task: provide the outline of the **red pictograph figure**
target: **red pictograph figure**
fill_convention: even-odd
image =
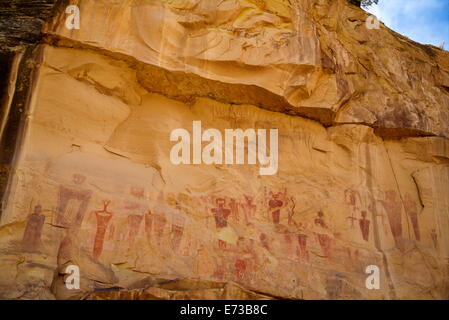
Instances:
[[[318,240],[319,243],[322,249],[324,256],[329,258],[331,254],[331,239],[329,235],[325,234],[317,234]]]
[[[359,224],[363,239],[366,241],[370,240],[369,239],[370,223],[370,221],[365,217],[367,216],[367,212],[366,211],[362,211],[361,213],[362,217],[363,218],[359,219]]]
[[[29,215],[22,241],[22,245],[25,250],[33,251],[39,248],[41,242],[41,235],[45,219],[45,215],[41,215],[42,208],[40,205],[36,205],[32,214]]]
[[[246,268],[247,270],[247,264],[245,260],[241,259],[237,259],[235,262],[234,267],[235,267],[234,274],[237,280],[241,282],[243,282],[245,278]]]
[[[293,197],[292,198],[291,196],[290,201],[292,204],[288,211],[288,225],[296,225],[293,219],[293,214],[294,216],[295,212],[296,203]]]
[[[221,198],[217,198],[219,199],[216,199],[216,203],[217,207],[211,209],[212,212],[214,217],[217,230],[222,230],[228,226],[228,218],[231,212],[230,210],[224,207],[225,205],[225,199]],[[227,243],[220,239],[219,238],[218,243],[219,248],[226,248],[226,244]]]
[[[134,246],[135,240],[138,234],[141,222],[142,222],[143,216],[141,215],[136,214],[132,214],[127,217],[128,229],[128,233],[127,237],[129,244],[130,249]]]
[[[149,244],[151,245],[151,241],[153,222],[153,215],[150,209],[148,212],[146,213],[144,218],[145,222],[145,231],[148,243]]]
[[[345,198],[345,203],[351,207],[351,217],[347,217],[350,219],[351,223],[351,227],[354,228],[354,222],[358,219],[356,218],[358,210],[361,204],[361,198],[359,192],[350,188],[344,191]]]
[[[271,213],[271,217],[274,224],[276,224],[276,225],[280,223],[280,218],[281,210],[285,204],[286,194],[287,192],[285,188],[283,193],[279,192],[274,194],[270,191],[271,198],[268,202],[269,209],[269,213]]]
[[[158,246],[161,246],[164,233],[165,227],[167,223],[167,220],[165,216],[161,211],[160,213],[156,213],[153,215],[154,227],[156,237]]]
[[[94,242],[93,253],[93,257],[97,259],[99,258],[102,252],[104,240],[108,224],[111,220],[113,213],[109,212],[107,208],[111,201],[104,201],[102,206],[104,206],[102,210],[94,211],[97,219],[97,229],[95,238]]]
[[[238,221],[239,223],[239,203],[233,198],[232,197],[229,201],[229,205],[231,212],[231,217],[233,217],[237,223]]]
[[[414,233],[416,240],[420,241],[420,232],[418,218],[418,212],[416,203],[413,199],[410,194],[406,194],[404,204],[405,210],[408,215],[410,218],[413,227]]]
[[[200,198],[201,205],[205,212],[208,217],[209,215],[209,213],[212,207],[213,209],[214,205],[214,201],[212,197],[210,196],[200,196],[199,200]],[[209,219],[206,219],[206,227],[209,227]]]
[[[401,202],[397,198],[396,192],[392,190],[386,191],[386,199],[380,201],[386,211],[390,226],[391,231],[395,242],[396,247],[401,251],[405,250],[404,249],[402,237],[402,221],[401,217],[402,207]]]
[[[245,202],[241,204],[241,206],[243,209],[245,215],[245,219],[247,226],[255,217],[256,209],[256,205],[252,202],[254,202],[254,197],[246,195],[244,195],[244,198]]]
[[[320,246],[325,257],[330,258],[331,254],[331,249],[332,239],[328,234],[324,233],[316,233],[317,238]],[[317,215],[317,218],[315,218],[314,222],[317,227],[324,229],[328,229],[328,228],[324,220],[324,213],[320,210]]]
[[[298,234],[297,236],[298,244],[299,245],[297,254],[300,260],[308,260],[307,241],[307,235],[302,234]]]
[[[254,279],[256,268],[257,255],[254,248],[254,240],[242,237],[239,237],[237,244],[237,250],[235,254],[233,269],[233,277],[236,281],[241,283],[244,282],[249,285]]]
[[[158,197],[158,201],[156,205],[151,209],[153,210],[149,210],[145,216],[145,229],[147,234],[147,238],[150,245],[155,241],[158,247],[162,249],[164,234],[167,223],[166,213],[165,215],[166,207],[164,201],[163,193],[161,192]],[[150,240],[154,237],[153,241]]]
[[[71,187],[68,187],[61,185],[59,189],[57,209],[56,210],[56,219],[55,224],[63,227],[77,229],[81,226],[82,221],[92,194],[92,191],[82,187],[86,179],[86,177],[80,174],[74,174],[72,178],[73,184]],[[71,212],[66,212],[68,205],[70,201],[75,201],[79,204],[78,209],[75,216],[71,216]]]
[[[324,220],[324,213],[320,210],[317,214],[317,216],[314,221],[315,225],[325,229],[327,229],[327,226]]]
[[[172,219],[172,223],[171,232],[172,234],[171,241],[172,248],[176,253],[181,243],[184,231],[185,223],[185,218],[180,210],[177,210],[173,215]]]
[[[134,244],[140,228],[141,223],[144,218],[144,214],[148,209],[147,203],[145,201],[145,189],[140,187],[132,186],[130,192],[132,198],[125,201],[124,209],[129,212],[127,219],[127,226],[126,239],[128,239],[128,243],[130,248],[132,248]]]
[[[290,256],[292,251],[294,251],[293,247],[294,243],[293,242],[290,234],[289,233],[285,233],[283,239],[284,237],[284,246],[283,244],[284,253],[286,256]]]

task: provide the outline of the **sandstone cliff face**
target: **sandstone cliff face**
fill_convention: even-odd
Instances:
[[[60,3],[54,16],[46,23],[40,45],[26,57],[36,65],[29,87],[29,97],[23,104],[23,116],[14,155],[10,158],[8,180],[3,182],[4,192],[0,224],[0,298],[181,299],[259,299],[276,298],[317,299],[449,299],[449,53],[413,42],[382,26],[378,29],[366,29],[367,13],[343,0],[113,0],[82,0],[70,2],[80,7],[81,29],[66,29],[65,2]],[[170,131],[181,127],[191,131],[193,121],[201,121],[204,128],[279,129],[279,170],[275,176],[261,176],[255,165],[174,165],[170,160]],[[68,265],[80,266],[81,280],[80,290],[68,290],[64,284],[65,270]],[[380,290],[366,288],[366,267],[372,265],[380,267]],[[215,217],[222,212],[229,214],[225,223]],[[2,109],[12,106],[7,98]]]

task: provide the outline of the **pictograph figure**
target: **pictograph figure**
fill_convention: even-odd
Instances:
[[[95,238],[94,242],[93,253],[93,258],[98,259],[102,253],[104,240],[108,224],[111,219],[113,214],[106,208],[110,205],[110,201],[103,201],[103,210],[94,211],[97,219],[97,229]]]
[[[283,207],[285,203],[287,194],[287,190],[285,188],[283,194],[282,192],[274,193],[270,192],[271,199],[268,202],[269,212],[271,216],[272,220],[272,222],[276,225],[280,223],[280,218],[281,210]]]
[[[74,174],[72,178],[73,185],[69,187],[62,185],[59,187],[58,202],[56,212],[56,219],[55,224],[62,227],[77,229],[80,227],[93,191],[83,188],[86,177],[80,174]],[[78,205],[78,210],[74,213],[67,209],[71,201]]]
[[[154,228],[154,232],[156,237],[156,241],[159,247],[161,247],[165,229],[167,222],[167,220],[164,213],[156,210],[153,216]]]
[[[288,210],[288,224],[289,226],[296,225],[295,221],[293,219],[293,215],[295,214],[295,210],[296,204],[295,200],[292,196],[290,199],[291,204],[292,204],[290,208]]]
[[[350,188],[344,191],[345,198],[345,203],[351,207],[351,217],[347,218],[350,219],[351,223],[351,228],[355,228],[354,223],[357,219],[358,211],[361,205],[361,198],[359,192]]]
[[[299,259],[307,261],[309,257],[308,258],[307,243],[307,235],[302,234],[298,234],[297,236],[298,244],[298,249],[297,254]]]
[[[142,221],[144,215],[132,214],[127,217],[128,230],[128,234],[127,237],[130,249],[131,248],[133,248],[135,241],[139,231],[140,225]]]
[[[176,252],[180,246],[183,237],[185,224],[185,218],[180,210],[176,209],[173,213],[172,217],[171,236],[171,243],[173,251]]]
[[[231,217],[237,222],[239,222],[239,204],[234,198],[230,198],[229,202],[229,206],[231,211]]]
[[[405,250],[404,249],[402,237],[402,220],[401,218],[402,206],[401,202],[397,199],[397,195],[395,191],[391,190],[386,192],[386,200],[379,200],[383,206],[387,214],[388,219],[390,224],[390,228],[395,242],[396,247],[401,251]]]
[[[139,232],[140,226],[144,217],[145,213],[148,212],[148,205],[145,199],[145,189],[140,187],[132,186],[130,192],[132,198],[125,201],[124,209],[128,212],[127,223],[127,228],[126,239],[128,240],[128,244],[131,249],[134,246],[135,240]]]
[[[320,210],[317,214],[317,216],[314,221],[315,225],[325,229],[327,229],[327,226],[324,220],[324,213]]]
[[[29,215],[26,226],[22,241],[22,245],[25,251],[34,251],[38,249],[41,243],[41,235],[45,219],[45,216],[41,214],[42,208],[40,205],[36,205],[32,214]]]
[[[148,210],[144,217],[145,227],[145,231],[147,239],[148,244],[152,245],[151,244],[151,242],[153,223],[153,215],[151,210]]]
[[[296,255],[295,249],[296,247],[296,241],[293,241],[292,239],[292,235],[289,233],[284,233],[283,238],[283,245],[282,243],[283,252],[286,257],[290,257]]]
[[[241,206],[245,215],[245,221],[247,225],[255,218],[256,210],[256,206],[254,203],[254,196],[244,195],[244,203],[241,204]]]
[[[225,199],[221,198],[217,198],[219,199],[216,199],[216,203],[217,207],[210,210],[212,211],[215,221],[216,227],[219,232],[224,230],[228,225],[228,218],[231,212],[230,210],[224,207],[225,205]],[[226,242],[220,239],[218,239],[218,244],[219,248],[226,248]]]
[[[324,213],[320,210],[317,214],[317,216],[314,221],[315,226],[322,230],[321,232],[317,232],[315,233],[317,237],[318,242],[322,250],[324,257],[330,258],[331,256],[331,252],[332,238],[326,233],[325,232],[328,227],[325,222],[324,219]]]
[[[370,222],[366,217],[367,216],[367,212],[366,211],[362,211],[361,213],[362,217],[363,218],[359,219],[359,226],[364,240],[367,241],[369,240]]]
[[[234,268],[235,266],[234,274],[237,279],[237,281],[242,282],[244,281],[247,267],[246,261],[242,259],[238,259],[235,261]]]
[[[237,282],[249,284],[254,280],[254,276],[255,272],[257,257],[254,247],[254,240],[242,237],[239,237],[237,244],[237,250],[234,254],[234,263],[232,267],[231,265],[233,277]]]
[[[317,234],[318,240],[319,243],[322,249],[323,255],[328,258],[331,256],[331,238],[329,235],[325,234]]]

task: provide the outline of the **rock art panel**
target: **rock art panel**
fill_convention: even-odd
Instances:
[[[83,24],[90,27],[69,31],[64,28],[64,13],[59,12],[46,23],[27,105],[21,133],[3,197],[0,224],[0,298],[66,299],[139,298],[233,298],[278,297],[296,299],[444,299],[448,297],[449,219],[449,158],[448,97],[449,57],[446,51],[413,43],[382,26],[376,33],[361,28],[368,14],[344,0],[250,1],[125,1],[79,0]],[[259,175],[259,166],[248,163],[172,163],[170,156],[174,142],[169,139],[174,129],[192,130],[194,120],[224,136],[227,130],[278,130],[278,171],[273,175]],[[65,269],[72,263],[81,269],[81,288],[70,293],[64,285]],[[377,265],[382,271],[379,291],[366,288],[366,266]],[[199,141],[201,149],[212,141]]]

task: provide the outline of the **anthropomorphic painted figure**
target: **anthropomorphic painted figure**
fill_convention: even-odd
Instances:
[[[127,239],[128,239],[129,248],[133,248],[136,239],[139,232],[140,226],[142,221],[144,217],[143,215],[133,214],[132,214],[127,217],[128,231]]]
[[[256,212],[256,206],[254,203],[254,196],[244,195],[244,201],[241,205],[242,208],[245,215],[245,220],[247,225],[255,218]]]
[[[239,204],[234,198],[230,198],[229,201],[229,205],[231,212],[231,216],[234,220],[232,221],[239,222],[240,217],[239,216]]]
[[[307,261],[309,257],[308,258],[307,244],[307,240],[308,236],[304,234],[297,234],[298,248],[297,254],[299,259],[302,260]]]
[[[362,211],[361,213],[362,217],[363,218],[359,219],[359,224],[363,239],[366,241],[370,240],[369,239],[370,223],[370,221],[365,217],[367,217],[367,213],[366,211]]]
[[[27,224],[25,230],[22,241],[22,245],[25,251],[34,251],[40,247],[41,241],[41,235],[45,219],[45,216],[41,214],[43,208],[39,205],[35,205],[33,213],[28,216]]]
[[[320,210],[317,214],[317,216],[314,221],[315,227],[317,230],[316,234],[318,242],[322,250],[324,257],[329,258],[331,257],[331,251],[332,239],[327,230],[329,228],[328,227],[324,219],[324,213]]]
[[[132,186],[131,189],[131,194],[132,198],[125,201],[124,210],[128,214],[127,219],[127,228],[126,239],[128,240],[128,244],[129,248],[133,248],[135,241],[140,229],[140,226],[145,215],[148,212],[149,208],[147,201],[145,199],[145,189],[141,187]]]
[[[327,229],[327,226],[324,220],[324,213],[320,210],[317,214],[317,216],[314,221],[315,225],[325,229]]]
[[[268,207],[269,207],[268,211],[271,216],[272,222],[277,225],[280,223],[281,216],[281,211],[284,206],[286,202],[287,193],[287,189],[285,188],[283,192],[279,192],[275,193],[270,192],[270,196],[271,196],[268,202]]]
[[[72,178],[73,185],[69,186],[61,185],[59,188],[57,209],[56,210],[56,219],[55,224],[62,227],[71,228],[74,233],[81,225],[89,202],[92,194],[92,191],[83,186],[87,177],[80,174],[74,174]],[[74,202],[78,207],[74,216],[71,210],[67,210],[71,202]]]
[[[391,190],[386,192],[386,200],[379,200],[383,206],[387,214],[388,219],[390,226],[391,231],[395,242],[396,248],[403,252],[404,248],[402,236],[402,220],[401,216],[402,210],[402,206],[401,201],[397,199],[397,195],[395,191]]]
[[[350,188],[344,191],[345,198],[345,203],[351,207],[351,217],[347,217],[350,219],[351,223],[351,227],[354,228],[354,223],[357,219],[358,212],[360,207],[361,207],[361,198],[359,192]]]
[[[212,208],[211,210],[213,214],[215,221],[216,228],[218,232],[222,231],[228,227],[228,218],[231,212],[230,209],[225,208],[225,199],[221,198],[217,198],[219,199],[216,199],[216,203],[217,207],[216,208]],[[218,239],[218,246],[221,248],[226,248],[226,242],[221,239]]]
[[[171,244],[172,250],[176,253],[178,250],[183,239],[185,225],[186,223],[186,218],[179,201],[173,196],[169,199],[168,203],[170,207],[171,217]]]
[[[103,209],[92,212],[96,215],[97,221],[97,229],[95,238],[94,242],[93,253],[93,258],[98,259],[102,253],[104,240],[107,228],[110,221],[113,215],[109,210],[108,212],[108,207],[111,201],[103,201]]]
[[[166,211],[169,207],[165,205],[164,200],[164,196],[162,192],[158,195],[158,201],[156,205],[148,212],[146,216],[153,226],[154,231],[154,235],[156,239],[156,243],[160,249],[165,242],[163,241],[165,234],[167,223]]]
[[[151,245],[152,241],[151,242],[152,238],[153,220],[153,215],[151,210],[148,210],[145,215],[144,217],[145,227],[145,231],[147,239],[148,244]]]

